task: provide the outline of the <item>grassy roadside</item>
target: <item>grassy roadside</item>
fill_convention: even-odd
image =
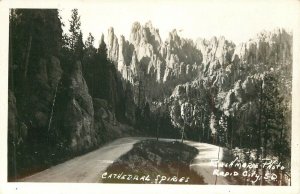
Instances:
[[[203,178],[189,168],[190,163],[198,153],[198,149],[175,141],[171,142],[165,142],[153,140],[145,140],[138,143],[136,143],[130,151],[122,156],[107,168],[105,172],[101,176],[99,181],[106,183],[145,183],[179,184],[204,184]]]

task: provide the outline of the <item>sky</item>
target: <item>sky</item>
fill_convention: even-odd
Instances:
[[[123,34],[128,41],[132,24],[137,21],[144,25],[147,21],[151,21],[154,27],[159,29],[160,35],[163,41],[167,38],[169,32],[176,28],[182,37],[194,39],[201,37],[209,39],[214,36],[223,36],[237,44],[248,40],[256,34],[264,30],[272,30],[278,27],[292,31],[293,27],[293,22],[297,12],[294,5],[294,1],[269,0],[259,1],[212,1],[161,1],[132,1],[103,1],[102,3],[84,4],[78,6],[78,11],[81,18],[81,29],[85,40],[90,31],[96,39],[95,44],[97,46],[102,33],[106,36],[109,27],[113,27],[117,37]],[[60,8],[60,14],[65,25],[64,31],[68,32],[68,25],[71,14],[71,6],[67,8]]]

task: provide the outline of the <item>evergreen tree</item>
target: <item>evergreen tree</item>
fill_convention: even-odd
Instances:
[[[22,170],[33,164],[37,167],[43,163],[45,158],[51,148],[45,143],[47,137],[46,126],[44,125],[37,126],[33,118],[33,113],[40,107],[36,107],[41,104],[45,105],[47,103],[35,100],[34,108],[32,102],[33,97],[40,100],[38,96],[42,93],[45,99],[50,89],[47,84],[43,85],[36,83],[36,76],[41,60],[47,60],[53,56],[59,57],[62,41],[62,24],[59,18],[58,10],[50,9],[40,9],[36,10],[28,9],[10,9],[9,50],[9,88],[12,92],[9,101],[11,101],[13,94],[16,98],[14,106],[10,107],[9,120],[16,123],[9,126],[8,131],[8,172],[10,177],[17,174]],[[25,134],[21,139],[17,136],[20,130]],[[47,112],[47,105],[38,110]],[[11,117],[11,113],[17,114],[17,118]],[[43,154],[38,155],[33,152],[36,150]]]
[[[201,83],[200,86],[195,103],[196,111],[194,115],[194,120],[197,122],[199,130],[199,140],[204,141],[208,141],[209,138],[208,137],[210,132],[209,127],[210,116],[209,101],[207,92],[202,85],[204,83]]]
[[[75,43],[75,47],[74,54],[76,59],[78,60],[82,60],[84,50],[84,46],[82,32],[80,31],[77,42]]]
[[[78,60],[82,61],[82,60],[84,52],[84,46],[81,29],[81,23],[79,14],[77,9],[72,9],[71,12],[72,12],[71,19],[68,21],[70,22],[69,33],[63,35],[63,43],[62,58],[62,63],[67,66],[68,69],[76,60]]]
[[[81,28],[80,30],[81,24],[80,17],[78,13],[78,9],[73,9],[72,8],[71,13],[72,11],[71,20],[69,20],[70,24],[69,33],[69,38],[68,42],[69,48],[71,51],[75,52],[76,46],[78,44],[77,42],[81,40],[79,40],[81,32]]]
[[[11,69],[10,74],[13,80],[9,80],[14,82],[15,87],[26,90],[26,86],[25,85],[28,80],[28,76],[35,67],[31,68],[30,65],[34,63],[38,63],[40,57],[46,57],[52,55],[57,56],[59,55],[62,42],[62,33],[61,22],[58,15],[58,10],[53,10],[47,9],[41,10],[21,9],[12,9],[10,13],[10,54],[9,61]],[[15,76],[11,75],[15,73]]]
[[[97,61],[96,56],[97,49],[94,46],[94,38],[90,32],[89,35],[86,41],[84,46],[85,48],[83,53],[83,57],[82,61],[83,65],[82,64],[83,69],[83,73],[86,81],[89,88],[89,91],[92,96],[94,95],[93,86],[92,88],[93,81],[92,79],[94,75],[94,70],[92,69],[96,67],[96,65]]]
[[[263,88],[262,117],[262,135],[264,151],[265,154],[274,152],[274,145],[279,141],[281,135],[282,129],[285,123],[284,116],[284,110],[283,97],[278,90],[279,86],[278,77],[272,72],[265,75],[263,84]]]
[[[98,52],[100,59],[102,62],[107,62],[107,47],[105,42],[104,41],[104,36],[102,33],[101,38],[98,50],[97,52]]]
[[[85,47],[86,49],[90,48],[94,48],[94,43],[95,39],[91,33],[89,33],[89,34],[86,41],[85,42]]]

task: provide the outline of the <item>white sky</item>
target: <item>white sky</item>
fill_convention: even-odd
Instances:
[[[206,38],[217,37],[222,35],[236,43],[246,41],[257,33],[263,30],[271,30],[277,27],[282,27],[292,31],[293,23],[296,16],[295,1],[289,1],[256,1],[203,1],[199,2],[195,1],[163,1],[163,3],[156,1],[138,2],[133,0],[124,2],[120,1],[105,1],[101,3],[79,5],[79,14],[81,17],[82,28],[84,40],[90,31],[96,39],[95,44],[97,45],[102,34],[107,35],[107,30],[110,26],[114,27],[115,32],[118,38],[122,33],[128,41],[131,28],[133,22],[138,21],[143,24],[151,19],[153,26],[159,29],[162,40],[165,40],[169,32],[173,29],[182,30],[179,34],[185,37],[195,39],[199,37]],[[71,13],[71,7],[61,9],[61,15],[68,31],[68,25]]]

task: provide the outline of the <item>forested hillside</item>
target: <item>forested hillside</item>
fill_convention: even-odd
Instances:
[[[9,79],[9,112],[8,121],[9,177],[13,178],[19,175],[42,169],[48,166],[98,147],[114,138],[138,133],[127,124],[134,125],[134,112],[135,106],[129,92],[126,90],[115,68],[107,58],[107,50],[105,42],[102,40],[97,50],[93,45],[94,38],[90,35],[88,39],[83,43],[80,18],[77,10],[73,10],[69,32],[65,34],[62,29],[62,25],[58,10],[25,10],[17,9],[10,12],[10,38]]]
[[[231,148],[245,148],[257,151],[259,156],[263,158],[267,156],[278,156],[283,161],[288,162],[290,158],[291,116],[292,74],[292,35],[288,33],[283,29],[278,29],[273,32],[262,32],[248,42],[238,45],[232,53],[232,45],[223,40],[212,39],[211,41],[203,40],[198,40],[197,46],[205,55],[207,60],[203,62],[205,67],[200,76],[193,81],[179,85],[174,90],[169,101],[171,105],[170,112],[173,124],[185,130],[193,139],[217,144]]]
[[[109,28],[107,34],[97,34],[101,39],[98,47],[94,47],[96,38],[90,33],[87,39],[83,40],[80,15],[76,9],[72,10],[68,32],[62,32],[63,24],[58,10],[50,9],[37,10],[27,9],[12,9],[10,13],[9,48],[8,148],[9,178],[13,179],[45,168],[96,148],[117,137],[130,136],[149,136],[187,139],[219,145],[229,148],[247,149],[256,152],[257,157],[276,156],[286,163],[290,162],[292,71],[292,34],[284,29],[277,29],[271,32],[261,32],[247,42],[236,45],[224,37],[193,40],[179,36],[176,30],[171,31],[165,41],[161,39],[159,32],[150,21],[143,25],[136,21],[132,26],[129,41],[123,36],[117,37],[113,28]]]
[[[122,36],[120,40],[115,36],[113,28],[108,29],[108,56],[112,60],[124,79],[132,83],[136,103],[142,100],[150,103],[150,109],[157,113],[169,112],[164,120],[171,120],[173,126],[181,130],[181,135],[194,140],[213,143],[232,148],[236,147],[257,149],[264,153],[264,157],[268,154],[279,155],[287,159],[290,157],[291,108],[292,76],[292,34],[282,29],[275,29],[271,32],[261,31],[247,42],[237,45],[223,37],[214,37],[209,40],[200,38],[195,41],[180,37],[174,29],[164,43],[161,39],[158,30],[149,22],[144,25],[136,22],[132,26],[129,42]]]

